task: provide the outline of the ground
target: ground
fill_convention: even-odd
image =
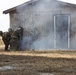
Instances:
[[[4,44],[0,45],[0,75],[76,75],[76,51],[74,50],[65,50],[67,51],[63,50],[62,51],[58,50],[54,50],[48,51],[47,50],[41,51],[35,51],[37,50],[33,51],[32,50],[30,51],[25,50],[27,51],[4,51],[4,46],[2,45]]]

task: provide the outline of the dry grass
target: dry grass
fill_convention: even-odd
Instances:
[[[56,50],[46,51],[13,51],[5,52],[2,50],[1,49],[0,56],[1,54],[8,55],[14,55],[19,56],[17,55],[26,56],[37,56],[42,57],[55,58],[65,58],[72,59],[70,58],[76,59],[76,51],[71,51],[73,50],[69,51],[70,50],[65,51],[61,51],[57,50],[56,52]]]
[[[51,50],[53,51],[14,51],[6,52],[2,49],[4,48],[0,49],[0,66],[11,66],[9,65],[16,67],[16,69],[8,70],[6,70],[0,71],[0,75],[41,75],[41,73],[53,73],[55,75],[76,75],[76,51],[68,51],[70,50],[64,51],[58,51],[60,50],[55,51]]]

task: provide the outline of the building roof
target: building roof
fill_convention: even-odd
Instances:
[[[17,6],[6,10],[2,12],[4,13],[2,14],[7,14],[16,10],[16,8],[23,5],[23,4],[27,5],[32,3],[36,1],[39,1],[37,0],[32,0],[30,1],[29,1]],[[63,4],[67,3],[66,4],[65,6],[69,7],[76,8],[76,4],[73,4],[60,1],[54,0],[61,3],[65,3]]]
[[[16,8],[24,4],[28,4],[32,2],[31,1],[27,1],[29,2],[26,2],[22,4],[12,8],[8,9],[4,11],[3,10],[3,14],[6,14],[16,10]]]

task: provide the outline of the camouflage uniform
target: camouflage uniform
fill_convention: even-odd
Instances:
[[[3,34],[2,30],[1,32],[0,30],[0,36],[4,35]]]
[[[8,31],[10,34],[11,36],[13,32],[13,29],[9,28]]]
[[[14,30],[11,36],[10,47],[11,49],[20,50],[21,48],[22,41],[23,33],[23,28],[21,27],[19,27],[15,30]]]
[[[10,43],[11,36],[9,32],[4,32],[2,36],[2,39],[5,45],[5,51],[9,50],[8,49],[8,47]]]
[[[20,25],[18,28],[19,38],[19,49],[22,49],[22,45],[23,33],[23,29]]]

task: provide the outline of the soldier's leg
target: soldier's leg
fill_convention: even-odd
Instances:
[[[8,51],[8,46],[10,45],[5,45],[5,51]]]

